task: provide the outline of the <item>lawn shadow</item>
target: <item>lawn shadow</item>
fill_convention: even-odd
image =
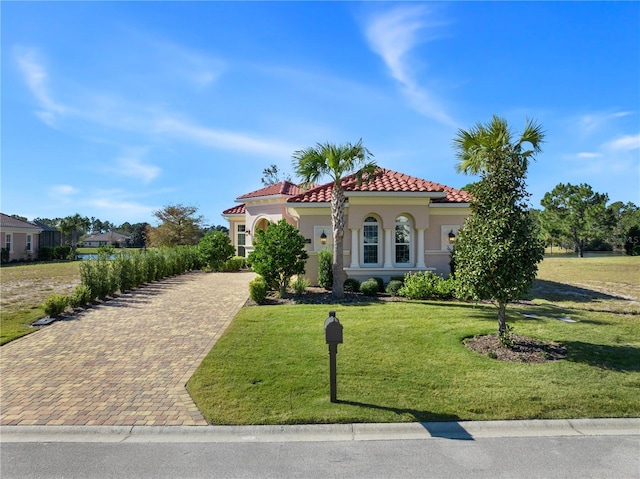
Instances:
[[[339,400],[338,398],[337,403],[346,405],[388,411],[392,412],[399,415],[409,414],[427,430],[432,437],[437,437],[460,440],[474,440],[472,435],[467,432],[459,422],[460,417],[450,414],[443,414],[406,408],[398,408],[346,400]]]
[[[612,300],[618,300],[629,301],[629,299],[621,296],[617,296],[586,288],[547,280],[536,279],[529,293],[529,299],[543,299],[551,301],[568,301],[586,303],[593,301]]]
[[[563,341],[563,345],[567,347],[567,361],[587,364],[598,368],[622,372],[640,372],[640,348],[631,346],[623,345],[618,346],[587,343],[579,341]]]

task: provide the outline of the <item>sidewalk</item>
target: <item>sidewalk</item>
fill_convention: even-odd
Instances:
[[[254,273],[209,273],[195,272],[150,284],[81,313],[68,320],[57,322],[0,348],[1,406],[0,425],[93,426],[191,426],[207,425],[185,388],[185,384],[248,297],[248,285]]]

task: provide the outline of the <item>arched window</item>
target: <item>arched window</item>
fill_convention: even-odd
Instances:
[[[411,252],[411,227],[410,220],[405,216],[401,215],[396,218],[395,225],[395,264],[409,264],[411,260],[410,250]]]
[[[363,229],[363,263],[366,265],[372,265],[379,264],[379,253],[380,237],[378,220],[372,216],[365,218]]]

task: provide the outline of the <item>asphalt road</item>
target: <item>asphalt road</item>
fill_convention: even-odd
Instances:
[[[2,479],[19,478],[352,478],[583,478],[640,479],[640,419],[625,420],[531,421],[501,421],[481,423],[435,423],[391,425],[345,425],[266,427],[114,428],[2,428],[0,451],[0,475]]]

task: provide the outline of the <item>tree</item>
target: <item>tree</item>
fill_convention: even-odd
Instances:
[[[630,229],[634,226],[640,227],[640,209],[632,202],[625,203],[618,201],[607,206],[607,209],[613,218],[614,223],[615,223],[609,240],[615,249],[620,250],[624,248]]]
[[[198,207],[178,205],[170,205],[153,212],[154,216],[161,222],[156,228],[151,227],[147,229],[147,238],[151,246],[195,245],[199,242],[201,226],[203,220],[202,216],[195,216]]]
[[[235,251],[235,247],[231,243],[230,237],[225,233],[221,231],[214,231],[205,235],[199,242],[198,247],[203,261],[207,267],[215,271],[219,271],[227,260],[233,257]]]
[[[271,164],[270,167],[263,169],[263,176],[261,180],[263,185],[267,186],[279,183],[279,182],[284,180],[291,181],[290,175],[284,175],[281,179],[279,169],[276,164]]]
[[[145,248],[147,239],[146,236],[147,229],[149,226],[149,224],[145,222],[136,223],[131,226],[131,232],[129,246],[135,248]]]
[[[594,192],[588,184],[573,185],[559,183],[551,192],[547,192],[540,203],[544,208],[540,216],[541,221],[544,229],[558,232],[558,234],[571,240],[579,257],[583,257],[586,243],[591,240],[602,239],[607,236],[612,227],[612,216],[606,214],[606,204],[608,200],[608,195]]]
[[[457,237],[453,255],[456,267],[455,275],[461,294],[476,299],[490,299],[496,302],[498,307],[498,335],[502,337],[507,333],[506,314],[506,305],[528,291],[537,273],[537,265],[543,258],[544,250],[536,228],[534,218],[530,215],[525,181],[528,162],[533,156],[532,152],[540,152],[539,145],[544,135],[537,126],[538,135],[523,136],[515,143],[510,142],[511,134],[507,128],[496,128],[496,116],[488,126],[477,125],[471,132],[460,131],[455,142],[458,158],[473,157],[473,166],[468,167],[480,173],[481,179],[474,188],[474,198],[471,204],[471,213]],[[522,151],[523,141],[531,142],[532,150]],[[473,155],[467,155],[466,148],[474,149]]]
[[[72,252],[74,257],[77,249],[77,244],[79,236],[85,233],[90,226],[90,220],[86,217],[82,217],[76,213],[75,215],[66,217],[60,220],[58,227],[64,236],[70,233],[71,239]]]
[[[292,276],[304,274],[306,261],[308,254],[305,249],[305,239],[298,229],[283,219],[276,223],[269,224],[265,230],[257,229],[255,233],[254,250],[249,254],[248,259],[256,273],[260,274],[265,280],[270,289],[278,290],[281,296],[285,293]]]
[[[346,199],[342,185],[342,177],[355,172],[359,182],[365,179],[375,171],[376,165],[369,150],[362,145],[362,139],[354,145],[348,143],[340,146],[330,143],[318,144],[314,147],[296,151],[293,155],[295,173],[307,185],[317,183],[322,176],[329,176],[333,182],[331,198],[331,214],[333,241],[333,282],[332,295],[334,299],[344,298],[344,285],[345,275],[343,267],[343,244],[345,221],[345,216],[344,212]]]

